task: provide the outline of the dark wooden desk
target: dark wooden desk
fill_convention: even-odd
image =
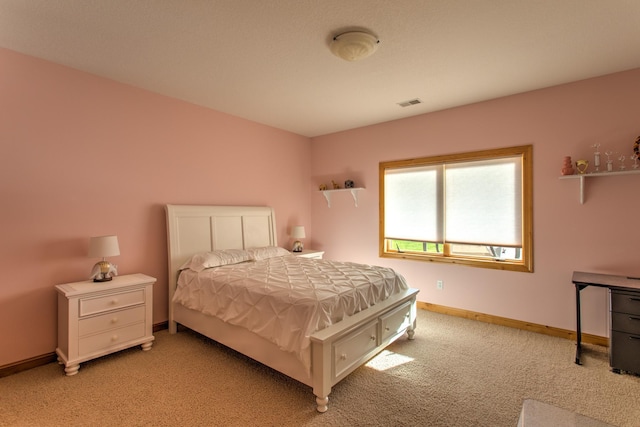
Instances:
[[[577,343],[575,363],[581,365],[581,322],[580,299],[580,291],[588,286],[604,287],[609,289],[630,290],[640,291],[640,278],[592,273],[580,272],[573,272],[572,281],[575,285],[576,297],[576,327]]]

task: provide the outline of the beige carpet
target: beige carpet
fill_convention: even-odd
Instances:
[[[606,348],[585,345],[583,366],[574,365],[575,342],[420,310],[415,341],[402,339],[372,361],[335,386],[330,396],[329,411],[323,414],[316,413],[314,398],[309,388],[187,330],[171,336],[166,330],[157,333],[153,350],[143,353],[139,347],[82,364],[78,376],[65,377],[61,366],[54,363],[0,379],[0,426],[413,426],[516,426],[523,399],[532,398],[619,426],[640,426],[640,376],[614,374],[609,370]]]

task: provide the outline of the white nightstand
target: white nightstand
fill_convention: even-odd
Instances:
[[[293,252],[294,255],[301,257],[316,259],[322,259],[324,254],[324,251],[319,251],[311,249],[303,249],[303,251],[301,252]]]
[[[56,351],[59,363],[65,365],[65,371],[68,376],[77,374],[80,363],[137,345],[141,345],[144,351],[150,350],[154,339],[152,322],[153,288],[156,279],[143,274],[115,276],[112,281],[102,282],[85,281],[58,285],[54,288],[58,291],[58,347]]]

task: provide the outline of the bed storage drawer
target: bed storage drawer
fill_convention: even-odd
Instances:
[[[362,359],[377,347],[378,343],[378,335],[377,333],[378,325],[377,321],[373,321],[368,324],[360,328],[343,338],[333,344],[333,356],[335,361],[334,378],[337,378],[352,367],[361,363]]]
[[[380,317],[380,332],[381,342],[392,338],[399,334],[403,333],[411,323],[411,303],[408,302],[389,312]]]

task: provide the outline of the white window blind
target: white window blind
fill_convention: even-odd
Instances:
[[[385,199],[384,203],[385,215],[385,237],[393,239],[437,242],[443,240],[442,227],[442,166],[422,166],[398,169],[392,169],[385,171],[384,186]]]
[[[445,187],[446,225],[445,230],[446,240],[450,243],[465,243],[495,246],[522,246],[522,172],[521,157],[516,157],[450,164],[445,166]]]
[[[408,167],[385,170],[384,183],[385,238],[390,239],[474,244],[518,247],[522,245],[522,156],[495,159],[459,162],[430,166]]]

